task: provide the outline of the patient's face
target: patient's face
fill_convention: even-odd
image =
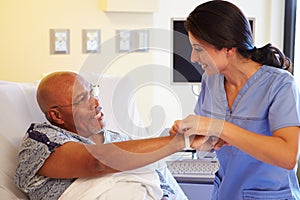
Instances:
[[[87,82],[86,80],[82,79],[78,79],[75,84],[74,89],[69,92],[73,94],[73,99],[72,103],[73,105],[69,110],[64,113],[65,128],[78,134],[82,136],[87,137],[99,132],[105,125],[104,120],[104,116],[102,112],[101,113],[102,108],[99,104],[99,99],[94,96],[93,89],[92,85]]]

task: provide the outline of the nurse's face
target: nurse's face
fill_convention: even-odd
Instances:
[[[225,49],[218,50],[213,46],[203,41],[201,41],[197,40],[189,31],[189,37],[190,43],[192,47],[191,60],[191,62],[200,64],[207,75],[214,75],[218,73],[222,73],[222,69],[223,71],[228,63],[228,61],[226,55]]]

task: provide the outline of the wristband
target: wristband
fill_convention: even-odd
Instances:
[[[185,142],[185,149],[190,149],[190,141],[189,136],[184,136]]]

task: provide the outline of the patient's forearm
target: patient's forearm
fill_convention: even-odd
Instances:
[[[103,164],[117,171],[122,171],[129,170],[141,167],[156,161],[162,158],[172,154],[184,148],[185,146],[184,135],[173,135],[169,136],[149,139],[139,140],[132,140],[124,142],[120,142],[108,144],[92,145],[86,145],[87,150],[98,160]]]
[[[154,162],[160,159],[176,152],[184,148],[185,146],[184,135],[173,135],[171,136],[139,140],[133,140],[107,144],[88,145],[77,142],[68,142],[56,148],[54,152],[49,156],[39,170],[37,174],[53,178],[73,178],[97,176],[115,172],[129,170],[138,168]]]

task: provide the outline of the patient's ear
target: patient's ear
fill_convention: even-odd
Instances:
[[[62,118],[61,117],[61,113],[55,108],[50,108],[48,111],[48,118],[50,119],[48,119],[51,123],[58,124],[63,124],[64,122]]]

